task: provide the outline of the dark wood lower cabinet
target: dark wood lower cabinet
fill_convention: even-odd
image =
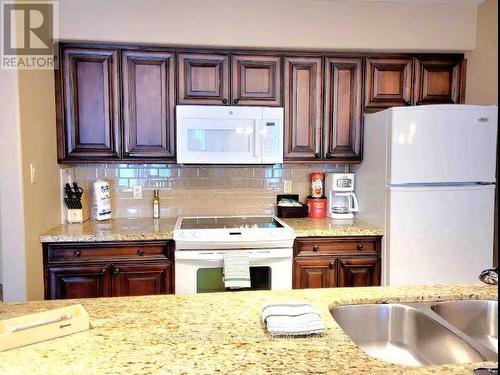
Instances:
[[[157,294],[169,294],[174,293],[173,241],[163,242],[158,241],[150,242],[146,242],[81,243],[64,243],[44,244],[45,299],[64,299],[146,295]]]
[[[376,257],[353,257],[349,258],[338,258],[338,287],[359,287],[380,285],[380,258]]]
[[[64,299],[85,298],[110,297],[110,280],[108,267],[104,266],[81,266],[59,267],[48,267],[45,288],[46,299]]]
[[[343,237],[329,238],[300,238],[295,241],[293,269],[293,288],[297,289],[304,288],[358,287],[365,286],[379,286],[381,281],[381,259],[380,255],[381,243],[381,237],[357,237],[347,238]]]
[[[172,263],[165,263],[163,264],[131,265],[117,265],[112,267],[112,295],[116,297],[121,296],[137,296],[142,295],[165,294],[173,293],[172,283],[170,282],[172,275]]]
[[[293,282],[294,288],[322,288],[335,287],[336,285],[337,274],[336,265],[336,259],[325,258],[327,259],[298,259],[294,261],[294,278]]]

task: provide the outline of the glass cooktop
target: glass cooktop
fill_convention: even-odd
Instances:
[[[189,218],[182,218],[181,229],[220,229],[251,228],[279,228],[284,227],[271,216],[265,217],[211,217]]]

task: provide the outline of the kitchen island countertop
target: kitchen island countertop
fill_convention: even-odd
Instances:
[[[101,222],[92,220],[88,220],[81,224],[62,224],[43,233],[40,237],[40,241],[45,243],[62,242],[94,242],[117,241],[164,240],[173,239],[173,232],[177,217],[156,219],[150,218],[119,218]],[[282,219],[294,229],[298,237],[339,237],[362,236],[380,236],[384,234],[382,229],[358,220],[341,222],[330,219],[316,219],[303,218],[299,219]]]
[[[43,301],[22,303],[0,303],[0,320],[80,302],[88,310],[93,328],[84,332],[0,353],[0,374],[8,374],[153,374],[198,374],[221,373],[244,374],[302,374],[306,373],[337,374],[470,374],[480,363],[411,367],[391,364],[372,358],[359,349],[342,330],[329,313],[329,308],[336,305],[358,303],[402,302],[433,300],[469,299],[497,299],[497,287],[477,284],[456,286],[394,287],[350,288],[220,293],[178,296],[174,295],[76,300]],[[327,330],[322,337],[298,338],[271,338],[261,326],[260,314],[263,303],[292,300],[308,301],[319,308]]]

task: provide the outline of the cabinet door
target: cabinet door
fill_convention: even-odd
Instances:
[[[47,285],[45,299],[62,299],[106,297],[110,296],[110,281],[108,267],[106,264],[101,266],[82,266],[60,267],[49,267],[47,270]]]
[[[431,104],[446,103],[455,104],[463,102],[463,94],[465,87],[462,81],[465,77],[465,73],[462,73],[462,60],[451,60],[421,59],[416,59],[415,66],[415,100],[417,105],[426,104]]]
[[[148,295],[173,293],[172,276],[172,263],[132,265],[114,265],[112,268],[112,295],[116,297],[121,296],[129,296]]]
[[[124,146],[124,158],[174,158],[174,109],[175,105],[174,60],[174,53],[162,52],[122,51],[123,106]]]
[[[232,55],[232,105],[239,105],[281,106],[281,57],[277,56],[241,55]]]
[[[362,133],[362,58],[327,58],[325,73],[325,88],[324,157],[329,160],[339,162],[361,161]]]
[[[338,258],[338,287],[351,287],[374,286],[380,286],[380,257],[353,257],[351,258]]]
[[[62,50],[62,90],[57,89],[63,103],[64,121],[64,127],[60,122],[61,118],[59,116],[59,159],[80,160],[92,159],[105,160],[119,157],[119,141],[120,137],[119,124],[119,103],[117,50],[108,49],[67,48]]]
[[[365,108],[377,108],[381,109],[394,106],[411,105],[412,100],[413,61],[411,58],[405,59],[386,59],[368,58],[366,61]]]
[[[304,259],[294,259],[293,282],[293,288],[297,289],[302,288],[320,288],[335,287],[337,274],[336,269],[336,258],[309,259],[304,258]]]
[[[321,158],[322,101],[322,57],[286,57],[284,64],[284,102],[285,124],[284,155],[285,160],[316,160]]]
[[[178,104],[209,104],[220,105],[229,104],[229,56],[225,54],[179,53],[178,82]]]

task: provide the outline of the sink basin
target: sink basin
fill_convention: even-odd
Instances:
[[[498,301],[472,300],[464,300],[460,301],[452,301],[442,302],[431,305],[431,309],[437,314],[463,332],[481,344],[492,350],[498,355]]]
[[[361,349],[368,354],[378,359],[392,363],[408,365],[422,365],[479,362],[484,361],[483,356],[466,342],[423,312],[410,306],[399,304],[372,304],[370,305],[352,305],[335,307],[331,309],[332,316],[342,328]]]

